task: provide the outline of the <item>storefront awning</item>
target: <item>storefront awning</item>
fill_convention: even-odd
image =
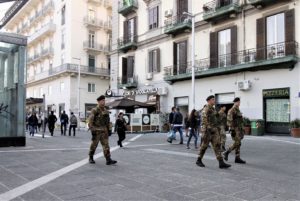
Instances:
[[[119,99],[106,104],[106,106],[112,109],[121,109],[138,108],[146,108],[155,107],[155,105],[151,104],[149,104],[133,100],[126,98],[121,98],[123,99]]]

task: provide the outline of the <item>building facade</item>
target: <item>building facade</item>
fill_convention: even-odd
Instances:
[[[26,83],[27,93],[26,98],[42,98],[45,94],[45,108],[48,112],[53,111],[59,116],[64,109],[67,113],[72,112],[80,115],[81,118],[85,118],[89,113],[91,107],[95,106],[96,99],[100,94],[104,94],[109,87],[109,59],[108,55],[111,32],[111,11],[112,9],[110,0],[76,0],[76,4],[71,0],[24,0],[22,1],[17,1],[7,12],[2,22],[6,31],[28,36],[27,59],[27,78]],[[32,109],[29,105],[28,110],[42,111],[41,107]]]
[[[184,113],[191,111],[192,93],[192,19],[195,19],[195,62],[194,66],[195,74],[195,109],[201,109],[206,102],[205,100],[208,95],[216,95],[217,106],[223,104],[230,108],[234,97],[241,97],[241,110],[244,116],[253,119],[265,119],[265,131],[269,133],[289,133],[289,121],[300,117],[300,78],[299,47],[298,43],[300,35],[300,2],[292,0],[273,1],[265,0],[172,0],[168,1],[156,0],[124,0],[119,2],[113,1],[112,20],[113,27],[111,61],[111,87],[114,94],[129,96],[138,101],[146,102],[152,99],[157,101],[157,112],[169,112],[172,106],[179,106]]]

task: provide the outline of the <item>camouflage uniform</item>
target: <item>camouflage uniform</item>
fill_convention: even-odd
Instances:
[[[220,136],[219,132],[218,125],[217,113],[214,107],[210,105],[207,105],[203,110],[201,115],[202,119],[201,124],[202,130],[202,143],[200,149],[199,155],[199,159],[202,159],[209,144],[211,142],[212,145],[217,159],[219,161],[223,159],[221,154],[220,147]]]
[[[229,153],[234,150],[235,150],[236,154],[236,157],[239,157],[240,155],[241,140],[242,140],[244,136],[243,125],[243,118],[238,106],[234,106],[229,110],[227,118],[227,124],[229,128],[230,126],[231,131],[231,135],[234,142],[229,148],[228,151]]]
[[[220,128],[220,134],[221,142],[221,146],[224,146],[225,148],[226,140],[226,134],[225,127],[226,129],[227,120],[226,113],[221,110],[220,110],[218,114],[219,118]]]
[[[92,135],[92,142],[90,146],[89,156],[93,156],[98,145],[99,140],[102,146],[104,155],[106,159],[110,159],[110,151],[108,135],[110,119],[109,118],[109,113],[105,107],[102,107],[98,106],[94,108],[93,108],[91,112],[91,114],[89,118],[89,128],[91,129]]]

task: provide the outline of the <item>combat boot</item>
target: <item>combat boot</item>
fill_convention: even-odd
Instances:
[[[90,155],[89,158],[89,163],[91,164],[95,164],[95,162],[93,158],[93,155]]]
[[[198,165],[200,167],[205,167],[205,165],[203,163],[201,158],[198,158],[197,162],[196,160],[196,165]]]
[[[228,161],[228,158],[230,151],[228,150],[224,152],[223,155],[225,161]]]
[[[113,161],[110,157],[106,159],[106,165],[112,165],[117,163],[118,162],[114,160]]]
[[[243,160],[239,157],[236,157],[235,159],[235,163],[245,164],[247,162]]]
[[[231,167],[231,165],[230,164],[226,164],[223,160],[222,158],[220,161],[219,159],[219,168],[221,169],[225,169]]]

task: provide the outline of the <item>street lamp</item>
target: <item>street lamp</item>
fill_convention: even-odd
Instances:
[[[81,69],[81,58],[72,57],[72,59],[77,60],[79,61],[78,72],[78,81],[77,85],[78,89],[77,97],[78,111],[78,117],[79,123],[78,130],[80,130],[80,85]]]

